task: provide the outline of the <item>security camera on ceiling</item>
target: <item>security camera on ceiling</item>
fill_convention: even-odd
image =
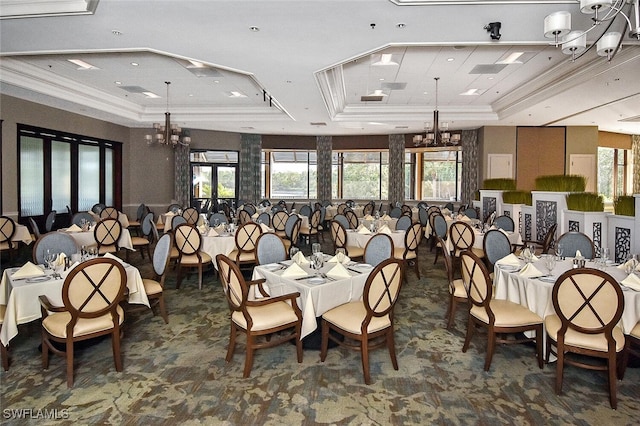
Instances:
[[[499,40],[501,37],[500,30],[501,26],[501,22],[491,22],[483,28],[489,32],[490,32],[490,36],[492,40]]]

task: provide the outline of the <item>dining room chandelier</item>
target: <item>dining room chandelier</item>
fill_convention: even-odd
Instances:
[[[556,47],[560,46],[564,54],[571,55],[571,60],[576,61],[595,46],[597,55],[607,58],[610,62],[620,49],[624,33],[629,29],[629,37],[640,39],[640,11],[639,6],[640,0],[580,0],[580,9],[582,13],[591,15],[592,26],[585,30],[571,30],[571,14],[567,11],[559,11],[546,16],[544,22],[544,33],[545,37],[554,39],[554,43]],[[590,31],[596,34],[595,41],[587,49],[587,35]],[[622,32],[611,30],[620,28],[620,24],[613,25],[617,21],[624,21]]]
[[[167,95],[166,94],[167,106],[165,116],[165,120],[164,124],[154,122],[153,127],[155,131],[154,135],[149,134],[145,135],[145,139],[148,145],[158,144],[163,145],[170,146],[174,148],[178,145],[189,146],[191,139],[186,129],[184,130],[175,124],[171,124],[169,108],[169,89],[171,82],[165,80]]]
[[[434,78],[436,84],[435,97],[435,108],[433,112],[433,123],[429,122],[425,123],[425,129],[423,134],[414,135],[413,142],[416,147],[423,146],[436,146],[457,145],[460,141],[460,134],[452,134],[449,130],[449,122],[439,122],[438,99],[438,87],[439,77]]]

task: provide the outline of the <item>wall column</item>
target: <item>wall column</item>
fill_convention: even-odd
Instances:
[[[389,136],[389,171],[388,194],[389,202],[394,205],[398,202],[404,205],[405,173],[404,169],[405,151],[405,136],[401,134],[393,134]]]
[[[332,201],[332,136],[317,136],[317,197],[319,201],[327,200]]]
[[[261,160],[262,140],[260,135],[248,134],[241,134],[241,146],[239,156],[239,193],[238,198],[247,202],[255,203],[260,200],[261,193]]]

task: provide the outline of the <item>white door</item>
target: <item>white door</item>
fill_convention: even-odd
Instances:
[[[596,168],[596,156],[592,154],[570,154],[570,163],[569,174],[574,175],[580,175],[586,177],[586,192],[596,192],[597,173]]]
[[[498,178],[502,178],[513,179],[513,167],[512,154],[488,154],[488,170],[487,168],[488,179]]]

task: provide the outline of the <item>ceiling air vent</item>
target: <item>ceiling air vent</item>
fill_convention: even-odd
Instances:
[[[496,74],[503,70],[508,64],[477,64],[468,74]]]
[[[310,124],[313,126],[325,126],[327,125],[326,122],[311,122]]]
[[[407,83],[397,82],[385,82],[381,84],[381,88],[384,90],[402,90],[406,89]]]
[[[148,92],[148,90],[139,86],[117,86],[120,88],[130,93],[141,93]]]
[[[384,97],[385,96],[379,95],[364,95],[366,96],[361,96],[361,101],[364,102],[368,102],[377,101],[375,102],[382,101]]]

